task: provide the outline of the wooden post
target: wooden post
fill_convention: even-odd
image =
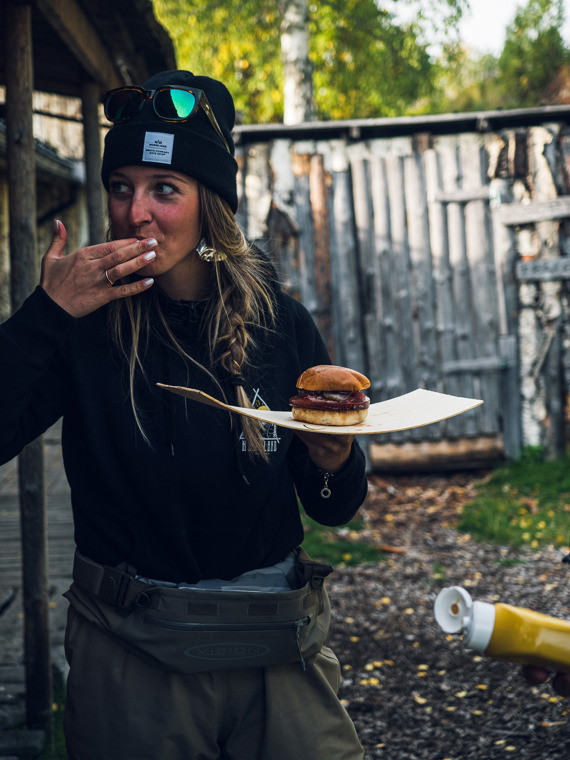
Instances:
[[[33,79],[31,17],[31,6],[20,2],[14,4],[7,2],[5,9],[5,42],[6,60],[17,63],[6,67],[7,166],[8,170],[12,309],[17,310],[36,285],[38,277],[38,266],[36,242],[36,189],[32,107]],[[41,438],[26,447],[19,459],[19,478],[23,568],[24,637],[26,673],[26,712],[28,728],[41,728],[51,735],[52,695],[47,570],[46,514],[43,474],[43,443]]]
[[[310,199],[313,222],[315,269],[315,280],[317,307],[316,314],[318,326],[331,356],[334,361],[334,347],[331,300],[330,247],[330,234],[327,198],[327,183],[322,155],[316,154],[311,156],[309,177],[310,191]]]
[[[499,352],[503,369],[500,379],[501,400],[503,423],[504,454],[509,459],[516,459],[522,454],[522,427],[518,351],[518,343],[515,335],[499,335],[498,341],[499,345]]]
[[[102,242],[105,237],[105,224],[103,195],[100,175],[101,165],[101,147],[98,106],[99,100],[99,87],[95,82],[85,81],[82,86],[82,101],[86,179],[86,187],[88,214],[89,236],[89,244],[93,245]]]
[[[0,322],[5,321],[10,316],[11,310],[10,283],[10,266],[9,243],[8,206],[8,192],[5,183],[1,183],[0,186]]]
[[[301,281],[301,300],[316,320],[318,307],[316,292],[316,279],[312,212],[310,200],[310,186],[309,177],[310,157],[309,153],[302,153],[296,151],[308,149],[306,143],[295,145],[295,151],[292,155],[292,167],[294,178],[295,219],[299,229],[298,237],[299,251],[299,264],[303,274]]]
[[[545,434],[545,448],[546,458],[552,461],[564,457],[566,450],[564,403],[564,388],[563,367],[561,358],[563,349],[562,344],[562,316],[552,323],[553,340],[545,360],[546,394],[547,407],[549,412]]]

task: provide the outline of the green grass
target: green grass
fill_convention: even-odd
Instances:
[[[489,478],[477,485],[475,500],[464,506],[461,517],[457,525],[460,530],[470,534],[476,540],[514,546],[528,545],[534,548],[551,545],[562,548],[570,546],[570,455],[554,461],[547,461],[540,448],[528,447],[520,458],[496,469]]]
[[[305,533],[303,547],[314,560],[325,562],[337,567],[350,566],[368,562],[376,562],[385,558],[385,554],[364,538],[361,532],[364,526],[361,520],[355,519],[345,526],[337,527],[328,527],[317,523],[302,512],[302,517]]]

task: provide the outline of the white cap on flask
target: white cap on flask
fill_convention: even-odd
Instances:
[[[485,651],[490,641],[493,631],[495,620],[495,606],[485,602],[473,601],[469,593],[461,587],[454,586],[443,589],[436,598],[434,609],[436,620],[442,629],[447,633],[454,633],[463,632],[467,646],[481,651]]]

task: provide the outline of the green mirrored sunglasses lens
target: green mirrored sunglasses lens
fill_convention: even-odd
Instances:
[[[120,121],[132,118],[137,114],[144,100],[144,96],[141,92],[134,90],[124,90],[111,95],[107,101],[105,107],[105,111],[107,118],[111,121]]]
[[[183,119],[188,118],[194,109],[196,102],[196,98],[193,93],[181,90],[172,89],[170,90],[161,90],[155,94],[154,99],[155,110],[161,118],[172,120]]]

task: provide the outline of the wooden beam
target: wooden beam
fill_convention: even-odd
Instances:
[[[36,177],[40,176],[49,180],[55,178],[60,179],[67,184],[81,184],[83,180],[78,164],[71,159],[66,159],[59,156],[52,151],[46,150],[42,144],[35,143],[35,163]],[[6,159],[7,153],[7,139],[5,130],[0,129],[0,170],[5,170],[7,163]]]
[[[517,262],[516,269],[516,275],[519,280],[530,281],[550,281],[570,279],[570,261],[568,257],[559,257],[561,258],[543,259],[537,259]]]
[[[105,214],[102,187],[100,176],[101,166],[101,146],[98,107],[98,90],[97,85],[91,82],[85,82],[82,88],[82,107],[84,127],[84,145],[86,176],[86,188],[88,212],[89,236],[89,241],[91,245],[102,242],[105,235]]]
[[[482,187],[464,188],[459,188],[455,190],[446,192],[440,192],[435,195],[435,201],[443,203],[467,203],[473,201],[489,201],[489,186],[480,186]]]
[[[427,472],[487,468],[505,459],[502,435],[488,437],[462,438],[455,440],[444,440],[429,442],[393,444],[372,443],[370,455],[373,473]]]
[[[464,373],[474,374],[472,373],[496,372],[505,368],[502,358],[498,356],[488,356],[484,357],[477,357],[455,360],[444,361],[441,365],[441,371],[444,375]]]
[[[504,225],[509,226],[530,224],[542,221],[550,221],[558,219],[570,218],[570,196],[550,200],[533,202],[528,204],[520,203],[504,204],[498,208],[499,219]]]
[[[105,45],[77,2],[73,0],[36,0],[36,4],[61,40],[64,42],[92,80],[98,83],[102,89],[109,89],[120,86],[124,83],[117,71]]]
[[[33,84],[31,6],[8,3],[5,8],[5,46],[6,60],[18,63],[7,68],[6,87],[7,159],[9,198],[12,309],[16,311],[36,286],[39,272],[36,241],[35,148],[33,134],[32,96]],[[41,728],[52,734],[52,688],[47,559],[47,534],[43,458],[43,442],[41,436],[24,448],[18,460],[21,528],[26,686],[26,720],[28,728]]]

